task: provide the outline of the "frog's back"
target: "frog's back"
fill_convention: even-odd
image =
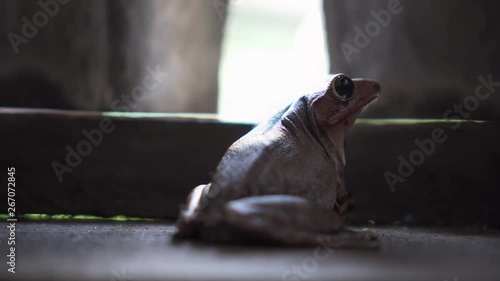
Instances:
[[[201,212],[204,221],[222,220],[223,210],[221,206],[229,201],[251,196],[278,194],[294,195],[308,198],[327,208],[332,208],[335,200],[335,191],[337,183],[335,173],[335,166],[311,131],[311,126],[307,118],[307,104],[304,97],[283,110],[265,123],[258,126],[246,135],[237,141],[229,148],[219,164],[208,192],[208,203]]]

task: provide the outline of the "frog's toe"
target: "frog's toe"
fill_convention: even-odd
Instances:
[[[197,221],[197,211],[200,205],[200,202],[202,198],[204,189],[205,189],[206,185],[199,185],[191,191],[189,195],[185,206],[181,211],[178,219],[176,223],[178,230],[176,236],[181,237],[189,236],[193,236],[195,233]]]

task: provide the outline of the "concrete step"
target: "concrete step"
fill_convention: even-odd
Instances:
[[[157,218],[175,218],[186,196],[193,187],[210,181],[210,175],[228,146],[252,128],[254,124],[237,124],[218,119],[215,115],[192,114],[118,113],[2,108],[0,112],[0,162],[2,185],[6,182],[6,168],[16,167],[16,189],[17,213],[72,214],[89,214],[103,216],[121,215]],[[358,121],[347,135],[347,187],[352,197],[351,223],[358,223],[453,224],[485,224],[500,225],[500,206],[497,202],[500,197],[500,126],[498,122],[472,121],[367,119]]]

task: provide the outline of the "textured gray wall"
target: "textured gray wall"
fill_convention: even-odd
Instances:
[[[0,0],[0,106],[25,106],[91,110],[172,111],[215,112],[217,103],[217,79],[224,19],[225,0],[209,1],[187,0],[67,0],[16,1]],[[143,79],[149,75],[147,68],[169,73],[158,84],[148,80],[149,90],[143,94],[138,87],[143,86]],[[24,18],[37,28],[37,32],[27,29]],[[40,3],[49,3],[45,12]],[[122,94],[129,97],[127,101],[122,101]]]
[[[500,86],[487,99],[479,100],[478,106],[471,100],[476,88],[481,83],[477,80],[480,75],[486,78],[491,74],[494,81],[500,81],[500,19],[497,14],[500,9],[500,2],[493,0],[442,0],[438,1],[426,0],[375,0],[371,1],[355,0],[346,1],[332,0],[324,0],[325,13],[332,72],[345,72],[357,77],[361,76],[377,79],[382,83],[383,94],[379,102],[368,110],[365,116],[376,117],[433,117],[442,118],[443,114],[456,103],[461,105],[468,96],[469,108],[474,108],[468,118],[481,119],[500,119]],[[368,38],[365,42],[356,28],[360,29]],[[386,11],[391,11],[389,19],[381,15]],[[377,21],[373,13],[377,13],[382,20]]]

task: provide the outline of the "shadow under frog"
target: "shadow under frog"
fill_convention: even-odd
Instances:
[[[348,199],[344,178],[345,155],[344,150],[344,136],[362,110],[379,96],[380,85],[374,81],[363,79],[352,79],[341,73],[333,77],[326,90],[303,96],[232,144],[224,155],[215,172],[211,183],[194,188],[190,194],[177,222],[178,237],[195,237],[205,241],[219,243],[235,243],[254,242],[303,246],[312,245],[359,248],[375,247],[376,237],[372,232],[354,232],[344,228]]]

